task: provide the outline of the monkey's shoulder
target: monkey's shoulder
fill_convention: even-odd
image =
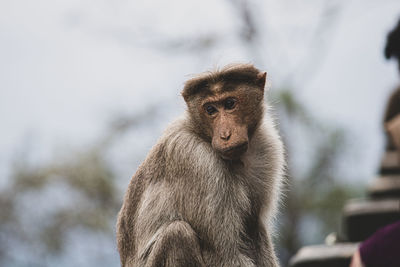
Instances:
[[[195,133],[191,129],[187,124],[186,118],[182,118],[177,120],[170,124],[149,152],[144,160],[132,178],[130,187],[145,186],[167,180],[189,177],[194,173],[205,176],[212,172],[214,172],[221,167],[220,158],[208,143]]]
[[[244,158],[244,160],[248,162],[251,167],[256,169],[263,168],[270,170],[281,169],[284,167],[284,151],[283,144],[280,137],[275,125],[272,120],[265,120],[256,131],[249,144],[249,149]]]
[[[202,138],[196,133],[193,130],[190,126],[186,118],[182,118],[172,123],[166,130],[150,153],[152,158],[162,159],[164,163],[165,171],[172,173],[177,172],[182,173],[186,173],[191,170],[196,171],[215,170],[218,166],[222,165],[222,160],[212,148],[211,144]]]

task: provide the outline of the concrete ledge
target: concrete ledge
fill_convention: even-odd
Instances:
[[[359,242],[364,240],[374,233],[375,231],[384,226],[394,222],[400,220],[400,198],[391,198],[393,199],[371,200],[353,200],[346,204],[343,211],[343,219],[345,235],[350,242]]]
[[[387,151],[385,154],[381,163],[380,174],[385,175],[396,174],[400,174],[400,164],[399,153],[396,151]]]
[[[297,253],[291,260],[289,265],[292,267],[318,267],[322,266],[327,267],[348,267],[350,263],[352,256],[358,247],[358,243],[340,243],[332,245],[321,245],[307,246],[300,249]]]
[[[372,197],[373,198],[390,198],[399,197],[400,199],[400,175],[385,175],[387,176],[382,176],[373,180],[369,186],[368,189],[368,195]]]

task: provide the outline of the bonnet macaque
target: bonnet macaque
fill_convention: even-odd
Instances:
[[[122,266],[214,266],[269,266],[274,267],[278,265],[271,239],[272,228],[271,224],[280,195],[284,163],[282,144],[272,118],[265,106],[264,99],[264,89],[267,75],[251,65],[238,64],[228,66],[218,71],[203,73],[187,81],[181,94],[187,105],[187,111],[182,118],[171,124],[151,150],[131,180],[118,216],[117,229],[117,240]]]

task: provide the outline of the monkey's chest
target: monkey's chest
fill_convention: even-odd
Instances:
[[[185,214],[186,219],[192,226],[199,236],[202,246],[206,250],[215,250],[219,251],[228,248],[235,250],[239,250],[250,246],[257,230],[257,225],[258,219],[256,203],[251,197],[247,189],[239,186],[235,188],[227,186],[226,190],[210,191],[206,194],[197,197],[195,192],[190,198],[198,199],[200,202],[187,201],[193,204],[188,213]]]
[[[197,232],[203,256],[207,266],[253,266],[252,262],[256,262],[257,252],[257,242],[255,238],[257,235],[258,229],[256,225],[257,220],[255,216],[251,216],[250,212],[244,209],[245,204],[243,202],[240,206],[236,201],[236,205],[225,203],[226,206],[216,207],[210,211],[211,216],[205,220],[203,224],[196,227],[195,231]]]

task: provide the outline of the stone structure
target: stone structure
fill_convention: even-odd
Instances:
[[[391,120],[392,124],[392,128],[387,127],[389,121],[385,121],[385,128],[387,131],[387,146],[380,168],[378,178],[374,179],[368,188],[366,199],[360,199],[350,200],[343,209],[343,230],[339,238],[327,238],[330,244],[304,247],[300,249],[290,262],[290,267],[314,267],[318,266],[331,267],[348,267],[351,261],[351,257],[358,247],[359,242],[363,241],[381,227],[400,220],[400,149],[398,144],[400,144],[400,122],[400,113],[396,118]],[[396,105],[400,105],[400,103],[393,103]]]

